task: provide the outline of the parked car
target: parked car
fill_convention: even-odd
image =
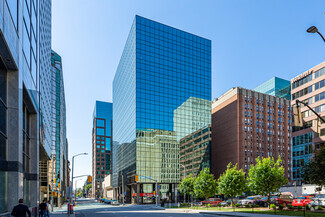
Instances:
[[[294,199],[293,196],[292,196],[289,194],[279,194],[281,195],[273,196],[274,202],[276,205],[280,205],[281,204],[285,206],[287,206],[289,204],[291,205]]]
[[[260,205],[258,206],[267,207],[268,205],[268,197],[264,197],[260,199],[255,201],[255,205]]]
[[[102,199],[103,204],[104,203],[111,204],[111,200],[110,200],[106,198]]]
[[[250,196],[246,198],[238,201],[238,203],[240,206],[249,205],[249,204],[251,205],[255,204],[255,202],[261,199],[261,196]]]
[[[312,198],[314,197],[311,196],[301,196],[297,197],[297,198],[293,200],[292,205],[292,206],[296,207],[297,206],[304,206],[302,207],[306,206],[312,202]]]
[[[211,206],[215,206],[222,202],[223,201],[219,198],[208,198],[208,200],[206,201],[201,201],[200,205],[210,204]]]
[[[220,204],[220,205],[225,206],[230,206],[231,204],[231,199],[227,199],[229,200],[222,201]],[[239,199],[235,198],[233,200],[234,204],[238,203]]]
[[[112,200],[111,203],[111,205],[119,205],[119,204],[118,200]]]
[[[312,207],[319,206],[325,207],[325,194],[317,194],[316,196],[315,194],[315,198],[314,196],[310,204]]]

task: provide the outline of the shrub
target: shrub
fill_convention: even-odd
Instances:
[[[298,206],[297,209],[300,210],[304,207],[301,206]]]
[[[323,210],[323,207],[319,206],[318,206],[317,210]]]
[[[256,204],[257,205],[254,205],[255,208],[259,208],[260,206]]]
[[[283,204],[279,204],[279,209],[282,210],[283,210],[284,206]]]
[[[246,204],[245,207],[248,208],[250,207],[250,204]]]
[[[290,204],[288,204],[287,207],[288,209],[292,210],[294,207]]]
[[[270,208],[275,210],[276,209],[276,205],[275,204],[271,204],[270,207]]]
[[[240,207],[240,205],[241,204],[237,203],[236,202],[235,207]]]

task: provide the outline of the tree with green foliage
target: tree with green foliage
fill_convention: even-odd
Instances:
[[[192,196],[194,193],[194,188],[195,178],[191,173],[191,175],[184,178],[183,178],[181,182],[178,186],[178,190],[182,193],[186,195],[188,195],[188,197],[189,199],[191,194]]]
[[[204,197],[205,199],[206,202],[207,200],[207,198],[210,197],[214,196],[217,190],[217,183],[213,175],[214,174],[211,174],[209,169],[208,168],[204,168],[206,169],[201,170],[200,174],[197,177],[194,183],[194,192],[197,197]]]
[[[88,197],[89,191],[92,187],[92,184],[87,184],[89,185],[85,185],[84,188],[85,193]]]
[[[325,188],[325,147],[320,148],[322,149],[316,151],[313,158],[303,167],[303,178],[305,182],[305,183],[314,184],[318,185],[320,187],[320,191],[324,186]]]
[[[282,185],[287,184],[287,180],[284,175],[284,169],[282,165],[281,167],[282,161],[280,156],[276,162],[275,162],[273,158],[267,157],[269,158],[256,158],[256,165],[251,165],[249,172],[248,185],[251,191],[257,194],[266,195],[268,198],[268,204],[270,204],[270,198],[271,194],[279,190]]]
[[[245,171],[244,173],[242,169],[239,170],[236,163],[233,167],[231,163],[229,163],[227,167],[227,170],[221,175],[220,176],[218,180],[218,192],[225,195],[226,196],[230,196],[231,198],[231,202],[232,206],[234,206],[233,197],[238,196],[242,195],[244,191],[245,191],[247,186],[245,176]]]

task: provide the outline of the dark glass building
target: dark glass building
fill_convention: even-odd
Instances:
[[[115,189],[115,196],[120,197],[124,192],[126,202],[149,203],[154,202],[152,198],[155,188],[156,179],[160,187],[157,189],[161,198],[166,198],[172,201],[176,199],[176,187],[180,180],[180,147],[179,140],[189,134],[210,123],[210,118],[197,119],[192,117],[200,115],[192,108],[200,108],[202,114],[211,114],[211,54],[211,41],[206,39],[151,20],[136,15],[130,32],[113,82],[114,123],[113,130],[114,139],[113,148],[115,166],[113,170],[113,185]],[[196,121],[196,123],[187,124],[188,120]],[[182,111],[176,110],[181,107]],[[135,180],[137,174],[139,179]]]
[[[104,181],[104,177],[109,174],[112,174],[112,135],[113,113],[113,104],[108,102],[96,101],[96,102],[93,114],[92,146],[92,195],[97,198],[102,194],[102,182]]]

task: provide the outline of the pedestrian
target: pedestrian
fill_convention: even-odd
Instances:
[[[26,213],[27,213],[29,217],[31,217],[31,213],[27,206],[23,204],[23,199],[19,199],[19,204],[13,208],[12,212],[11,213],[12,216],[19,217],[27,217]]]
[[[41,217],[45,217],[47,216],[48,208],[45,198],[43,201],[39,206],[40,211],[39,216]]]

